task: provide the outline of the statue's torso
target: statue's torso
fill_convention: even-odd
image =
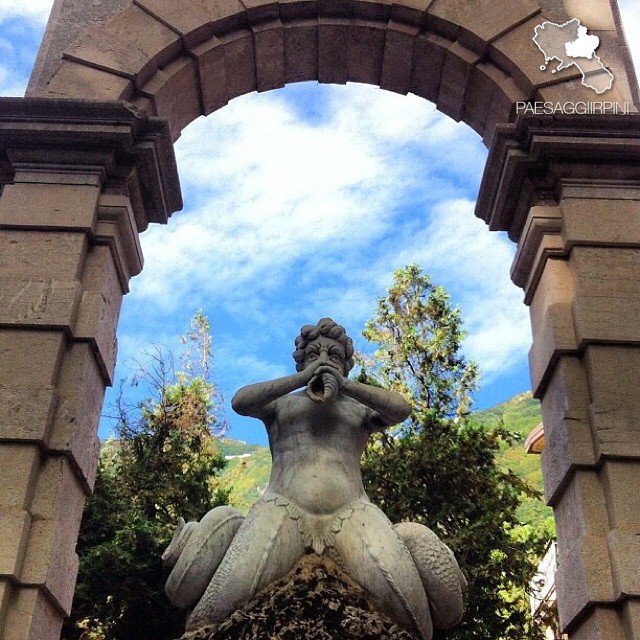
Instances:
[[[370,432],[368,426],[371,410],[360,403],[340,394],[335,401],[326,404],[314,402],[303,391],[279,398],[274,404],[274,418],[266,423],[273,460],[271,476],[268,491],[278,493],[292,500],[301,508],[312,513],[332,513],[344,505],[365,495],[360,472],[360,459]]]

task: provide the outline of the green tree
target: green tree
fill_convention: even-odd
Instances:
[[[184,631],[184,613],[171,607],[163,593],[166,574],[162,569],[160,557],[170,540],[178,518],[199,519],[210,509],[226,502],[226,493],[218,489],[215,476],[225,464],[214,434],[222,429],[217,417],[218,401],[216,390],[209,378],[211,355],[210,327],[206,317],[200,313],[193,318],[191,330],[183,339],[185,350],[178,371],[174,371],[171,358],[163,349],[154,347],[149,354],[150,360],[135,378],[134,384],[147,386],[154,395],[130,407],[121,396],[118,405],[116,437],[103,447],[93,496],[88,501],[81,526],[77,550],[81,559],[72,615],[65,625],[62,637],[71,640],[131,640],[143,638],[173,640]]]
[[[410,520],[422,523],[434,530],[454,551],[469,583],[465,616],[456,631],[438,632],[437,637],[461,640],[527,640],[541,637],[539,630],[531,623],[526,589],[548,535],[518,522],[515,514],[521,498],[534,492],[526,483],[497,465],[496,456],[513,436],[502,427],[488,428],[475,424],[469,414],[472,393],[477,387],[478,370],[474,363],[466,361],[460,350],[464,335],[459,311],[451,306],[448,295],[414,264],[395,272],[393,283],[386,297],[380,299],[374,317],[366,325],[364,336],[378,347],[373,359],[361,359],[361,377],[369,382],[394,388],[405,395],[414,407],[412,417],[393,434],[383,434],[369,446],[363,459],[363,474],[368,495],[395,522]]]

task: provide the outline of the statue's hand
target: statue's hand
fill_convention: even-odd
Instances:
[[[320,360],[316,360],[311,362],[298,374],[302,376],[303,384],[308,384],[313,378],[317,377],[317,370],[325,364]]]
[[[338,384],[338,388],[342,388],[345,381],[345,378],[339,370],[333,366],[326,364],[322,364],[315,369],[313,377],[320,377],[326,373],[332,375],[336,379]]]

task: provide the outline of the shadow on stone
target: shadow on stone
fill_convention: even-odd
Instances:
[[[375,609],[364,590],[358,585],[330,558],[307,553],[289,574],[260,592],[244,609],[235,612],[224,622],[185,633],[179,640],[357,640],[418,640],[416,636],[400,628],[385,615]]]

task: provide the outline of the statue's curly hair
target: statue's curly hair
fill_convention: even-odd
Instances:
[[[295,343],[296,349],[292,355],[296,363],[296,370],[301,371],[304,367],[305,350],[308,343],[314,340],[320,335],[326,336],[335,340],[344,346],[346,357],[346,374],[354,367],[354,361],[353,357],[354,351],[353,341],[346,333],[344,327],[338,324],[330,318],[323,318],[315,325],[305,325],[301,328],[300,335],[296,338]]]

